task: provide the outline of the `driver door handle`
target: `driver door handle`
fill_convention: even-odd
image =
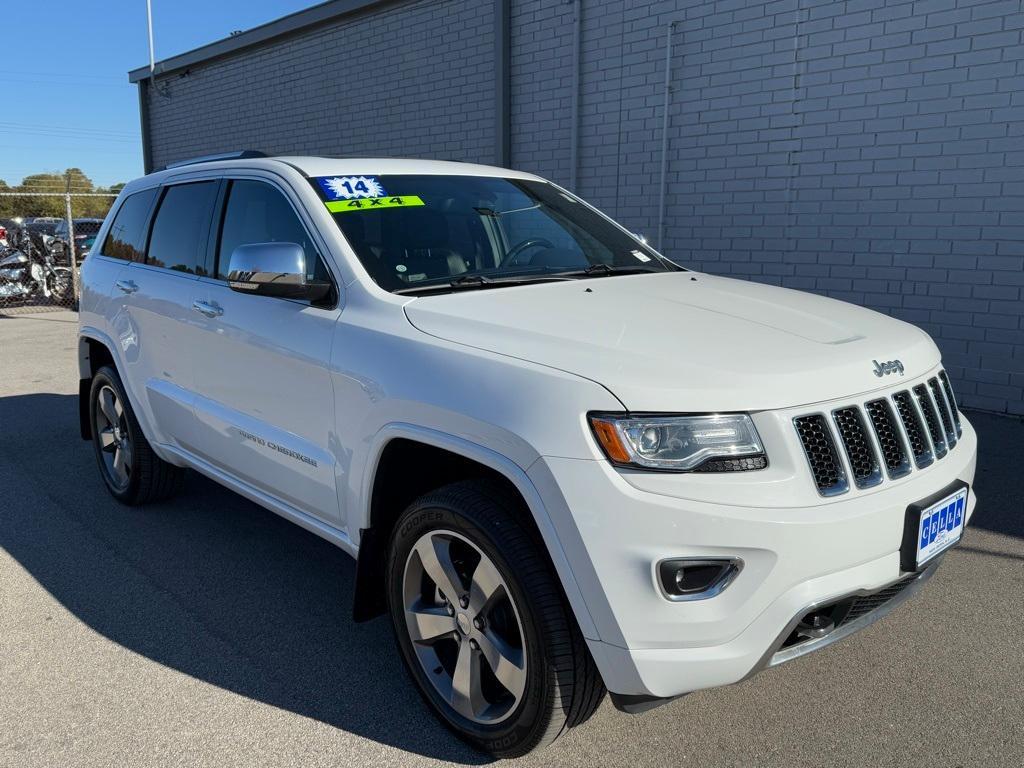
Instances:
[[[138,286],[131,280],[117,280],[114,285],[121,291],[126,294],[132,294],[138,290]]]
[[[223,314],[223,309],[215,304],[208,303],[203,301],[195,300],[192,304],[192,308],[196,311],[210,318],[218,317]]]

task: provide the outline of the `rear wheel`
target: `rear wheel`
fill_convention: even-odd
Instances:
[[[604,695],[603,685],[539,542],[518,522],[517,501],[501,486],[480,482],[463,482],[442,488],[415,501],[395,525],[388,560],[389,611],[403,658],[422,695],[444,723],[466,741],[498,757],[519,757],[556,739],[563,731],[588,719]]]
[[[101,475],[111,494],[122,503],[136,505],[168,498],[179,490],[185,470],[165,462],[155,454],[142,432],[116,371],[105,365],[94,376],[90,392],[90,416],[94,448]]]

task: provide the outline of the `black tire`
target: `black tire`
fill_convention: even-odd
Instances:
[[[388,552],[387,581],[389,611],[400,651],[407,668],[421,694],[440,720],[463,740],[496,757],[508,758],[521,756],[551,743],[569,728],[581,724],[591,716],[603,699],[605,688],[537,535],[520,523],[522,505],[519,499],[499,484],[483,481],[466,481],[446,486],[417,499],[401,516],[394,528]],[[520,700],[501,722],[484,724],[462,716],[433,685],[416,653],[406,622],[404,580],[411,551],[418,541],[432,531],[451,531],[468,540],[490,559],[507,586],[508,596],[514,603],[522,630],[526,684]]]
[[[73,293],[73,276],[68,268],[58,268],[58,271],[46,278],[49,282],[50,300],[53,303],[65,306],[70,306],[74,298]]]
[[[115,499],[126,505],[134,506],[168,499],[180,490],[185,471],[160,459],[153,451],[145,437],[135,416],[117,372],[112,367],[104,366],[97,371],[92,380],[89,399],[89,412],[93,446],[101,475],[108,489]],[[99,400],[105,388],[112,390],[121,406],[121,415],[118,426],[119,432],[127,436],[130,447],[130,464],[126,472],[128,479],[120,481],[109,465],[105,455],[110,453],[102,445],[103,438],[97,422],[105,420]]]

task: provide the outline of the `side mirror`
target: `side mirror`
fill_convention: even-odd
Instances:
[[[324,298],[332,288],[328,281],[307,280],[305,252],[299,244],[284,242],[270,242],[239,245],[231,254],[228,267],[228,281],[230,289],[243,293],[284,298],[317,301]]]

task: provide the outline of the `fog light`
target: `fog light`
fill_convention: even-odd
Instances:
[[[796,626],[795,631],[800,637],[807,639],[818,639],[832,632],[835,628],[835,622],[831,617],[825,613],[817,612],[812,612],[803,617],[799,624]]]
[[[743,561],[737,558],[678,558],[660,561],[657,568],[659,582],[664,595],[669,599],[675,601],[687,601],[708,599],[717,596],[729,585],[742,569]]]

